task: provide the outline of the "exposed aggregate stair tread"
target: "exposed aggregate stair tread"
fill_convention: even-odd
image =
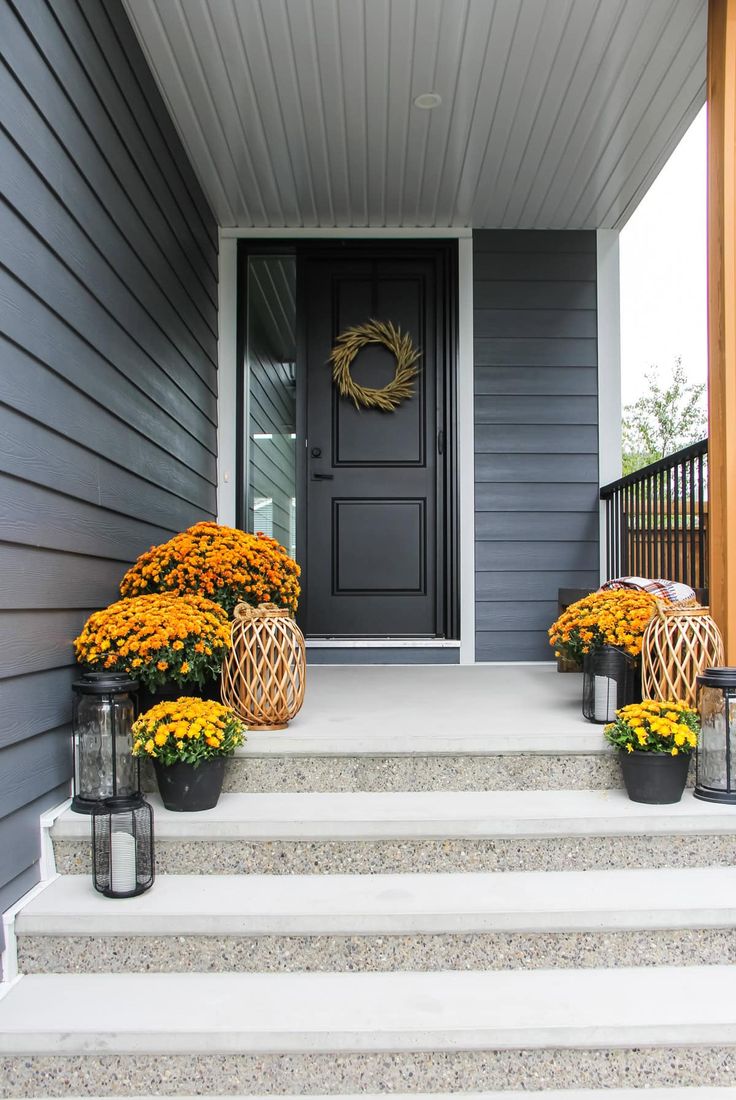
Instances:
[[[734,1100],[736,1096],[736,1087],[705,1087],[662,1088],[578,1089],[550,1090],[434,1093],[390,1093],[390,1100],[450,1100],[454,1097],[464,1100]],[[309,1094],[309,1100],[386,1100],[386,1094],[364,1094],[329,1094]],[[208,1096],[208,1100],[294,1100],[293,1096],[243,1094],[224,1096]],[[200,1100],[199,1096],[164,1096],[138,1095],[127,1100]],[[68,1097],[64,1100],[104,1100],[100,1097]],[[42,1100],[32,1097],[27,1100]]]
[[[736,868],[714,868],[599,871],[344,875],[160,875],[152,891],[115,905],[94,891],[89,876],[59,876],[29,902],[16,921],[18,936],[121,936],[400,935],[486,931],[567,931],[684,928],[727,928],[736,926]]]
[[[357,793],[319,793],[223,794],[216,808],[191,815],[165,811],[156,795],[150,796],[156,811],[156,835],[159,840],[352,840],[388,838],[511,838],[556,836],[729,835],[736,831],[733,808],[696,800],[688,790],[679,805],[651,806],[631,802],[623,790],[556,790],[528,791]],[[54,825],[53,838],[63,840],[89,839],[89,820],[67,810]]]
[[[445,972],[440,978],[433,973],[187,974],[43,975],[22,977],[0,1002],[0,1055],[173,1054],[395,1052],[519,1049],[574,1049],[732,1047],[736,1042],[736,1000],[733,996],[733,967],[701,967],[550,971]]]

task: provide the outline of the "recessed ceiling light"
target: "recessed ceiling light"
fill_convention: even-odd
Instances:
[[[413,101],[414,105],[419,108],[429,110],[434,108],[440,105],[442,101],[441,96],[435,92],[430,92],[426,93],[423,93],[415,97]]]

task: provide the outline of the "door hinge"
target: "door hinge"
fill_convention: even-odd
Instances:
[[[444,453],[445,434],[443,429],[439,429],[437,435],[437,451],[439,455],[443,455]]]

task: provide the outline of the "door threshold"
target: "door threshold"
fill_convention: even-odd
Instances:
[[[421,648],[434,649],[441,648],[452,649],[460,647],[460,641],[441,638],[409,638],[405,637],[393,638],[352,638],[306,637],[306,644],[308,648],[321,649],[356,649],[373,648],[377,649],[386,648]]]

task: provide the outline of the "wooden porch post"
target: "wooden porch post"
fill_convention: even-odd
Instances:
[[[736,0],[709,0],[707,93],[708,97],[708,222],[709,398],[709,586],[712,611],[724,635],[727,660],[736,664]]]

